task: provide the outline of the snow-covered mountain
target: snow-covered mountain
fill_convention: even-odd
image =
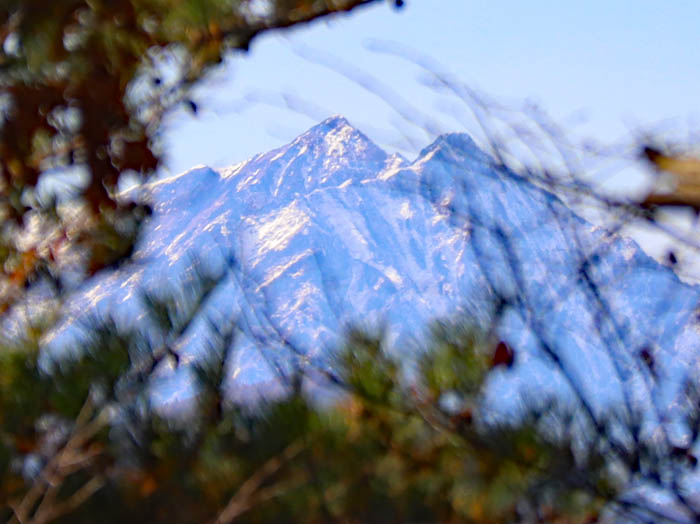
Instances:
[[[544,354],[554,351],[573,378],[596,403],[619,395],[623,383],[639,381],[640,350],[653,351],[661,376],[678,377],[699,354],[696,308],[700,291],[679,281],[674,272],[651,259],[631,240],[607,233],[574,215],[557,197],[498,165],[465,134],[442,135],[411,162],[383,151],[341,117],[332,117],[284,146],[223,170],[201,167],[147,185],[154,204],[154,215],[135,254],[134,263],[100,279],[74,302],[74,315],[48,343],[50,351],[66,347],[79,331],[73,320],[90,308],[124,322],[138,322],[143,309],[140,290],[180,289],[191,275],[194,258],[212,274],[230,269],[205,306],[206,316],[216,321],[235,319],[249,334],[240,344],[232,373],[240,384],[265,383],[273,375],[271,363],[288,360],[290,344],[309,360],[319,361],[341,338],[345,325],[374,326],[385,323],[396,351],[421,338],[432,319],[463,316],[482,321],[496,297],[513,305],[499,326],[500,335],[517,349],[517,362],[506,389],[495,380],[492,390],[517,405],[520,391],[536,381],[543,391],[569,388]],[[207,322],[196,323],[183,349],[186,360],[199,358],[205,348]],[[670,404],[679,382],[670,379],[656,398]]]

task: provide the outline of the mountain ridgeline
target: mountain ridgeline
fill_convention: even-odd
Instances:
[[[619,397],[623,388],[642,380],[641,352],[653,353],[661,381],[653,393],[643,387],[635,388],[633,402],[645,403],[650,395],[670,404],[680,388],[680,375],[698,356],[696,307],[700,298],[698,289],[680,282],[672,270],[653,261],[632,241],[585,222],[549,192],[497,164],[465,134],[442,135],[411,162],[382,150],[340,116],[320,123],[285,146],[224,169],[201,167],[147,185],[155,212],[138,245],[132,263],[99,278],[72,301],[72,313],[47,343],[49,353],[62,351],[81,331],[76,319],[88,311],[125,323],[143,322],[143,293],[181,293],[198,270],[221,279],[204,304],[201,321],[194,323],[181,344],[182,362],[195,361],[207,351],[206,335],[212,323],[234,322],[241,331],[230,381],[234,392],[269,383],[292,362],[327,366],[348,325],[384,330],[393,350],[409,352],[419,346],[432,320],[462,318],[488,329],[515,349],[515,366],[494,377],[489,390],[506,407],[517,408],[523,394],[535,384],[543,394],[581,389],[594,407]],[[489,326],[495,311],[500,312],[496,325]],[[165,388],[176,399],[180,388]]]

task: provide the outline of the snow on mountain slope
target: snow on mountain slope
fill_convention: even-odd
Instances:
[[[412,162],[384,152],[342,118],[333,116],[285,146],[226,169],[202,167],[148,185],[156,210],[130,266],[103,277],[74,302],[74,315],[48,343],[49,353],[67,346],[80,333],[73,320],[86,310],[86,301],[100,312],[126,322],[138,322],[143,309],[139,289],[177,289],[192,271],[193,256],[214,273],[235,261],[236,271],[229,271],[207,304],[205,313],[214,319],[235,319],[248,330],[249,340],[241,344],[232,374],[242,384],[267,382],[273,374],[268,362],[289,359],[288,351],[272,339],[282,337],[310,359],[321,360],[340,339],[343,327],[355,323],[369,326],[387,323],[397,351],[424,333],[429,320],[462,315],[482,320],[495,295],[512,301],[515,306],[499,327],[501,334],[518,350],[517,373],[494,381],[492,393],[517,407],[522,389],[538,383],[543,392],[568,388],[543,355],[543,342],[555,350],[575,380],[580,383],[595,404],[619,397],[622,384],[639,381],[639,349],[650,346],[656,353],[665,377],[677,377],[698,354],[696,307],[700,298],[698,289],[681,283],[673,272],[647,257],[633,241],[600,230],[571,213],[556,197],[495,164],[466,134],[442,135]],[[199,323],[183,349],[186,361],[199,358],[204,350],[205,323]],[[669,379],[655,395],[670,404],[679,382]],[[650,394],[639,387],[639,402]],[[265,338],[266,344],[251,344],[254,338]]]

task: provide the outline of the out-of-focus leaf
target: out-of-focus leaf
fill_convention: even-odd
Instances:
[[[645,147],[643,151],[644,155],[657,170],[670,174],[673,179],[673,189],[669,192],[651,192],[641,204],[646,207],[655,206],[688,206],[700,212],[700,159],[665,154],[651,147]]]

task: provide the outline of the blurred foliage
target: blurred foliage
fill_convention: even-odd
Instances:
[[[176,290],[167,296],[144,292],[145,325],[126,329],[109,320],[83,320],[86,336],[69,354],[41,354],[37,334],[22,341],[0,340],[0,521],[17,523],[80,522],[368,522],[575,523],[608,522],[615,516],[626,522],[675,522],[630,493],[641,484],[675,496],[678,507],[688,502],[681,481],[698,466],[694,451],[700,438],[699,381],[688,379],[681,410],[690,441],[672,446],[655,431],[642,431],[641,419],[632,421],[612,406],[592,419],[584,399],[522,398],[517,412],[506,412],[486,393],[492,383],[518,371],[519,353],[512,347],[468,323],[436,323],[423,351],[389,348],[386,337],[352,330],[327,369],[307,363],[261,397],[231,394],[241,333],[235,321],[226,327],[207,318],[207,304],[218,281],[193,266],[197,276],[185,292]],[[190,376],[193,397],[168,404],[158,392],[165,376]],[[208,327],[207,352],[197,357],[181,358],[189,332],[203,320]],[[650,353],[641,356],[647,364],[654,358]]]
[[[150,211],[146,202],[134,203],[116,196],[120,179],[126,176],[142,181],[156,170],[163,158],[158,137],[164,117],[178,106],[197,113],[199,104],[190,97],[191,89],[231,50],[247,50],[254,37],[268,30],[289,27],[377,0],[60,0],[49,3],[37,0],[10,0],[0,3],[0,220],[0,315],[23,296],[22,288],[40,280],[51,280],[59,288],[121,261],[130,254],[141,222]],[[59,199],[37,190],[37,183],[58,178],[69,181],[72,190],[63,190]]]
[[[80,353],[40,367],[37,346],[28,344],[0,347],[0,519],[11,522],[278,522],[592,522],[616,492],[617,480],[604,457],[592,448],[577,452],[565,409],[552,408],[545,414],[533,408],[511,424],[489,422],[489,412],[481,397],[491,372],[508,372],[507,364],[493,362],[498,344],[461,325],[437,324],[431,344],[417,360],[414,373],[407,373],[405,364],[390,355],[381,338],[352,331],[337,356],[335,381],[309,387],[309,378],[300,373],[283,394],[253,402],[232,400],[226,393],[227,371],[237,349],[235,329],[213,332],[210,352],[193,366],[197,394],[193,405],[164,408],[149,391],[153,372],[168,354],[168,347],[153,348],[142,333],[120,333],[115,324],[92,325],[91,336]],[[187,326],[173,322],[178,303],[146,296],[156,327],[166,334],[183,333]],[[205,296],[209,286],[203,285],[198,296]],[[322,402],[327,393],[337,401]]]

